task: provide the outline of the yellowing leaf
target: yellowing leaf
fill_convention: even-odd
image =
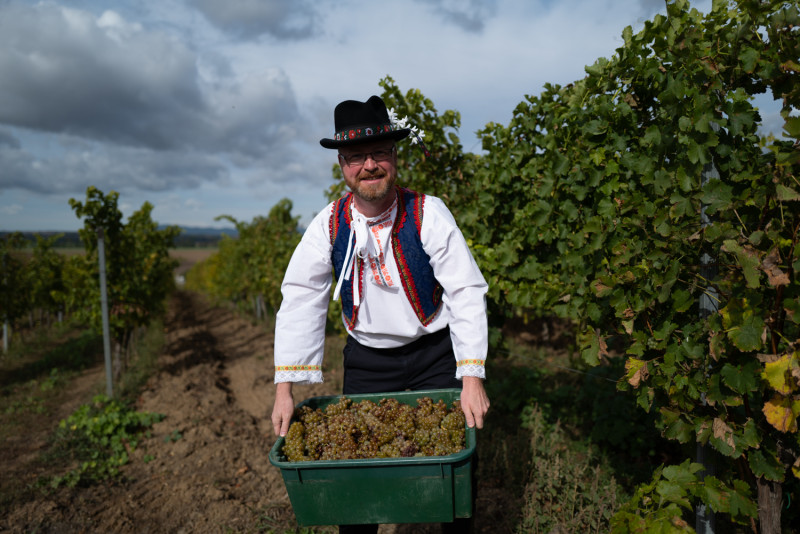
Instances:
[[[800,480],[800,457],[798,457],[792,467],[792,471],[795,477],[799,478]]]
[[[608,294],[612,289],[612,288],[604,284],[597,279],[592,285],[594,290],[597,297],[602,297]]]
[[[798,63],[791,60],[787,60],[787,61],[781,64],[780,65],[781,69],[785,71],[789,71],[800,72],[800,66]]]
[[[796,388],[796,382],[791,378],[790,370],[791,360],[790,355],[787,354],[772,362],[765,363],[765,367],[761,375],[775,391],[783,395],[787,395],[793,392]]]
[[[714,360],[719,362],[719,358],[725,350],[723,345],[724,339],[718,332],[712,331],[709,336],[709,353]]]
[[[649,375],[646,361],[635,358],[628,358],[625,364],[626,372],[627,370],[626,376],[628,383],[635,388],[638,388],[642,380],[646,380]]]
[[[733,429],[728,425],[720,418],[715,418],[713,422],[712,428],[714,437],[722,440],[731,447],[735,450],[735,444],[733,438]]]
[[[778,355],[774,354],[762,354],[760,353],[756,355],[757,359],[763,363],[769,363],[778,361],[779,357]]]
[[[674,517],[670,520],[674,526],[680,530],[684,530],[688,532],[690,527],[686,521],[678,517]]]
[[[630,335],[633,331],[633,327],[634,321],[632,320],[628,320],[626,321],[622,321],[622,325],[626,333]]]
[[[774,287],[788,285],[790,282],[789,276],[779,268],[779,266],[781,259],[777,248],[775,248],[765,257],[762,263],[762,268],[767,275],[769,284]]]
[[[781,395],[774,395],[770,401],[766,402],[762,410],[768,422],[779,431],[792,433],[797,431],[797,416],[800,411],[800,402],[792,400],[792,398]]]
[[[610,355],[608,351],[607,342],[601,337],[599,337],[599,349],[598,356],[602,359],[607,359],[609,355]]]

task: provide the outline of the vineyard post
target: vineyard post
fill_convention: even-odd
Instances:
[[[97,232],[98,238],[98,254],[99,264],[100,286],[101,311],[106,378],[106,390],[108,398],[113,396],[111,359],[109,326],[108,311],[105,257],[104,242],[104,233],[102,228],[98,228]]]
[[[700,274],[705,284],[705,288],[699,298],[699,315],[701,320],[717,312],[719,308],[719,297],[715,288],[711,282],[717,275],[716,260],[705,249],[701,256],[701,263]],[[701,502],[697,507],[695,529],[698,534],[714,534],[715,520],[714,512]],[[703,465],[703,475],[712,476],[716,473],[713,458],[713,449],[706,444],[697,443],[696,451],[697,461]],[[701,186],[703,187],[712,179],[719,179],[719,174],[713,162],[706,165],[702,173]],[[701,227],[705,228],[713,223],[706,212],[706,208],[704,204],[701,208]],[[704,407],[707,403],[705,393],[701,391],[701,399]],[[712,122],[712,126],[716,131],[719,127]]]
[[[3,348],[4,354],[7,354],[9,346],[9,324],[7,306],[4,306],[5,314],[4,313],[3,336]],[[3,280],[3,287],[5,287],[7,280],[7,254],[3,253],[3,268],[2,270],[4,279]]]

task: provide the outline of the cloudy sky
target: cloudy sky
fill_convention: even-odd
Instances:
[[[334,152],[319,147],[318,140],[333,135],[333,107],[344,99],[364,100],[380,92],[379,79],[390,74],[403,92],[418,87],[440,110],[455,109],[462,114],[461,140],[467,150],[478,150],[475,132],[489,121],[508,123],[513,109],[528,94],[538,94],[546,82],[565,84],[584,76],[584,66],[614,53],[625,25],[640,29],[644,21],[664,10],[664,0],[397,0],[391,3],[365,0],[116,0],[0,1],[0,231],[72,231],[83,225],[68,205],[69,198],[84,200],[87,186],[120,193],[120,207],[126,217],[147,201],[154,205],[153,218],[160,223],[193,226],[222,226],[213,219],[223,213],[244,221],[265,213],[284,196],[294,203],[293,212],[307,222],[325,203],[323,193],[330,183]],[[710,8],[710,0],[696,0],[692,5],[705,12]]]

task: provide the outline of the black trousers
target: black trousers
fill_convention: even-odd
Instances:
[[[425,336],[405,346],[389,349],[377,349],[362,345],[350,336],[343,350],[343,395],[391,392],[397,391],[453,388],[461,388],[461,382],[455,378],[456,366],[449,328]]]
[[[343,351],[343,391],[344,395],[432,389],[461,388],[461,382],[455,378],[456,366],[449,328],[424,336],[408,345],[391,349],[377,349],[365,346],[349,336]],[[367,524],[365,525],[339,525],[339,534],[376,534],[379,525]],[[471,531],[471,519],[456,519],[453,523],[442,523],[442,533],[467,533]]]

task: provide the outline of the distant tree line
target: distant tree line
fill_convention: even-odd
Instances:
[[[174,240],[174,248],[216,248],[223,237],[237,237],[237,230],[225,228],[221,229],[209,228],[190,228],[180,227],[181,232]],[[0,239],[6,240],[13,234],[21,236],[23,248],[34,248],[37,243],[37,237],[50,240],[54,248],[74,248],[83,249],[84,245],[78,232],[59,232],[53,231],[31,232],[11,232],[1,231]]]

